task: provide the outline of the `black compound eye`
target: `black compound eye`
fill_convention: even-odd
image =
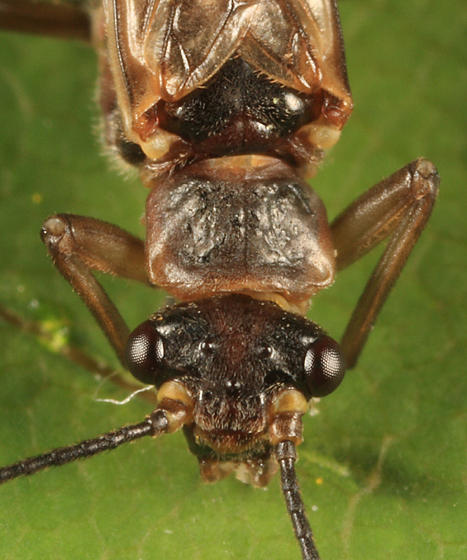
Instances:
[[[320,336],[306,352],[304,362],[305,382],[312,396],[322,397],[329,394],[336,389],[343,379],[345,372],[345,363],[338,344],[328,336]]]
[[[139,326],[130,334],[126,348],[126,363],[129,370],[135,377],[144,383],[151,384],[155,384],[158,371],[160,371],[165,352],[163,340],[151,321],[146,321]]]

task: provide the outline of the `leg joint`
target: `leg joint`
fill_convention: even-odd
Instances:
[[[415,200],[420,200],[424,198],[427,198],[434,202],[438,194],[440,179],[437,169],[433,163],[423,158],[419,158],[409,165],[409,169],[412,178],[411,182],[412,194]]]

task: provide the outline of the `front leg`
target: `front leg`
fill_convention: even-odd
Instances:
[[[55,265],[92,312],[114,349],[121,362],[125,366],[124,353],[129,333],[126,323],[92,272],[97,271],[147,283],[145,265],[144,242],[112,224],[90,218],[68,214],[60,214],[48,218],[44,223],[41,230],[41,237]]]
[[[337,266],[339,270],[345,268],[364,255],[384,239],[388,238],[387,246],[363,291],[342,338],[341,347],[349,368],[354,367],[370,331],[382,306],[428,220],[438,193],[439,176],[434,165],[425,159],[418,159],[401,169],[366,192],[335,219],[331,226],[332,235],[337,253]]]

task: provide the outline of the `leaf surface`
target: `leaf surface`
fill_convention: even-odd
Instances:
[[[438,164],[442,179],[440,198],[433,216],[387,304],[358,365],[335,394],[321,401],[318,415],[305,420],[306,442],[300,447],[299,480],[323,560],[457,559],[467,555],[463,525],[467,513],[461,475],[465,467],[465,378],[467,317],[465,146],[465,8],[460,0],[451,1],[450,8],[425,0],[341,1],[341,15],[356,109],[337,147],[330,153],[313,183],[333,216],[365,189],[422,154]],[[140,400],[118,407],[96,401],[96,396],[122,399],[127,395],[58,353],[63,344],[72,344],[114,368],[119,366],[89,313],[50,264],[37,234],[42,222],[51,212],[71,212],[105,219],[143,236],[140,220],[147,191],[135,180],[125,180],[109,168],[93,130],[99,121],[94,103],[96,66],[94,54],[85,46],[35,37],[0,35],[0,241],[1,247],[0,302],[24,322],[33,321],[51,334],[46,342],[2,320],[0,459],[1,465],[141,420],[151,407]],[[178,434],[155,441],[141,441],[99,457],[7,484],[1,488],[0,535],[2,558],[129,559],[282,559],[299,557],[276,478],[266,491],[256,490],[230,479],[209,487],[201,483],[195,459],[189,454],[182,436]],[[372,254],[340,276],[335,286],[315,299],[312,317],[338,338],[377,257]],[[105,285],[133,327],[164,301],[159,293],[112,279]]]

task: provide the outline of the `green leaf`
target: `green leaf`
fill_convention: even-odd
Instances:
[[[305,419],[305,436],[297,468],[302,491],[323,560],[454,559],[466,557],[465,530],[466,507],[461,475],[465,465],[465,432],[466,294],[465,145],[465,6],[460,0],[444,5],[426,0],[341,1],[341,10],[355,110],[339,144],[328,156],[313,184],[328,206],[331,217],[371,185],[418,156],[428,157],[438,165],[442,178],[440,198],[432,218],[380,318],[357,368],[349,374],[338,392],[319,403],[319,415]],[[98,119],[95,98],[96,64],[94,53],[83,45],[33,37],[0,35],[0,242],[1,246],[0,303],[19,317],[23,328],[0,320],[3,339],[0,372],[0,465],[141,420],[151,407],[139,399],[120,407],[96,401],[96,397],[124,398],[126,393],[100,380],[59,352],[64,344],[71,344],[113,368],[119,365],[89,313],[52,266],[37,235],[42,221],[51,213],[59,211],[95,216],[143,236],[140,220],[147,191],[135,180],[125,180],[109,168],[95,135]],[[209,487],[200,481],[197,465],[180,433],[158,440],[143,440],[98,457],[9,483],[1,488],[0,537],[3,559],[73,558],[178,559],[285,559],[300,557],[276,478],[265,492],[229,479]],[[335,336],[339,336],[378,255],[371,255],[341,275],[333,288],[315,299],[312,316]],[[163,301],[159,293],[112,279],[105,285],[133,327]],[[29,320],[49,333],[45,340],[25,331]]]

